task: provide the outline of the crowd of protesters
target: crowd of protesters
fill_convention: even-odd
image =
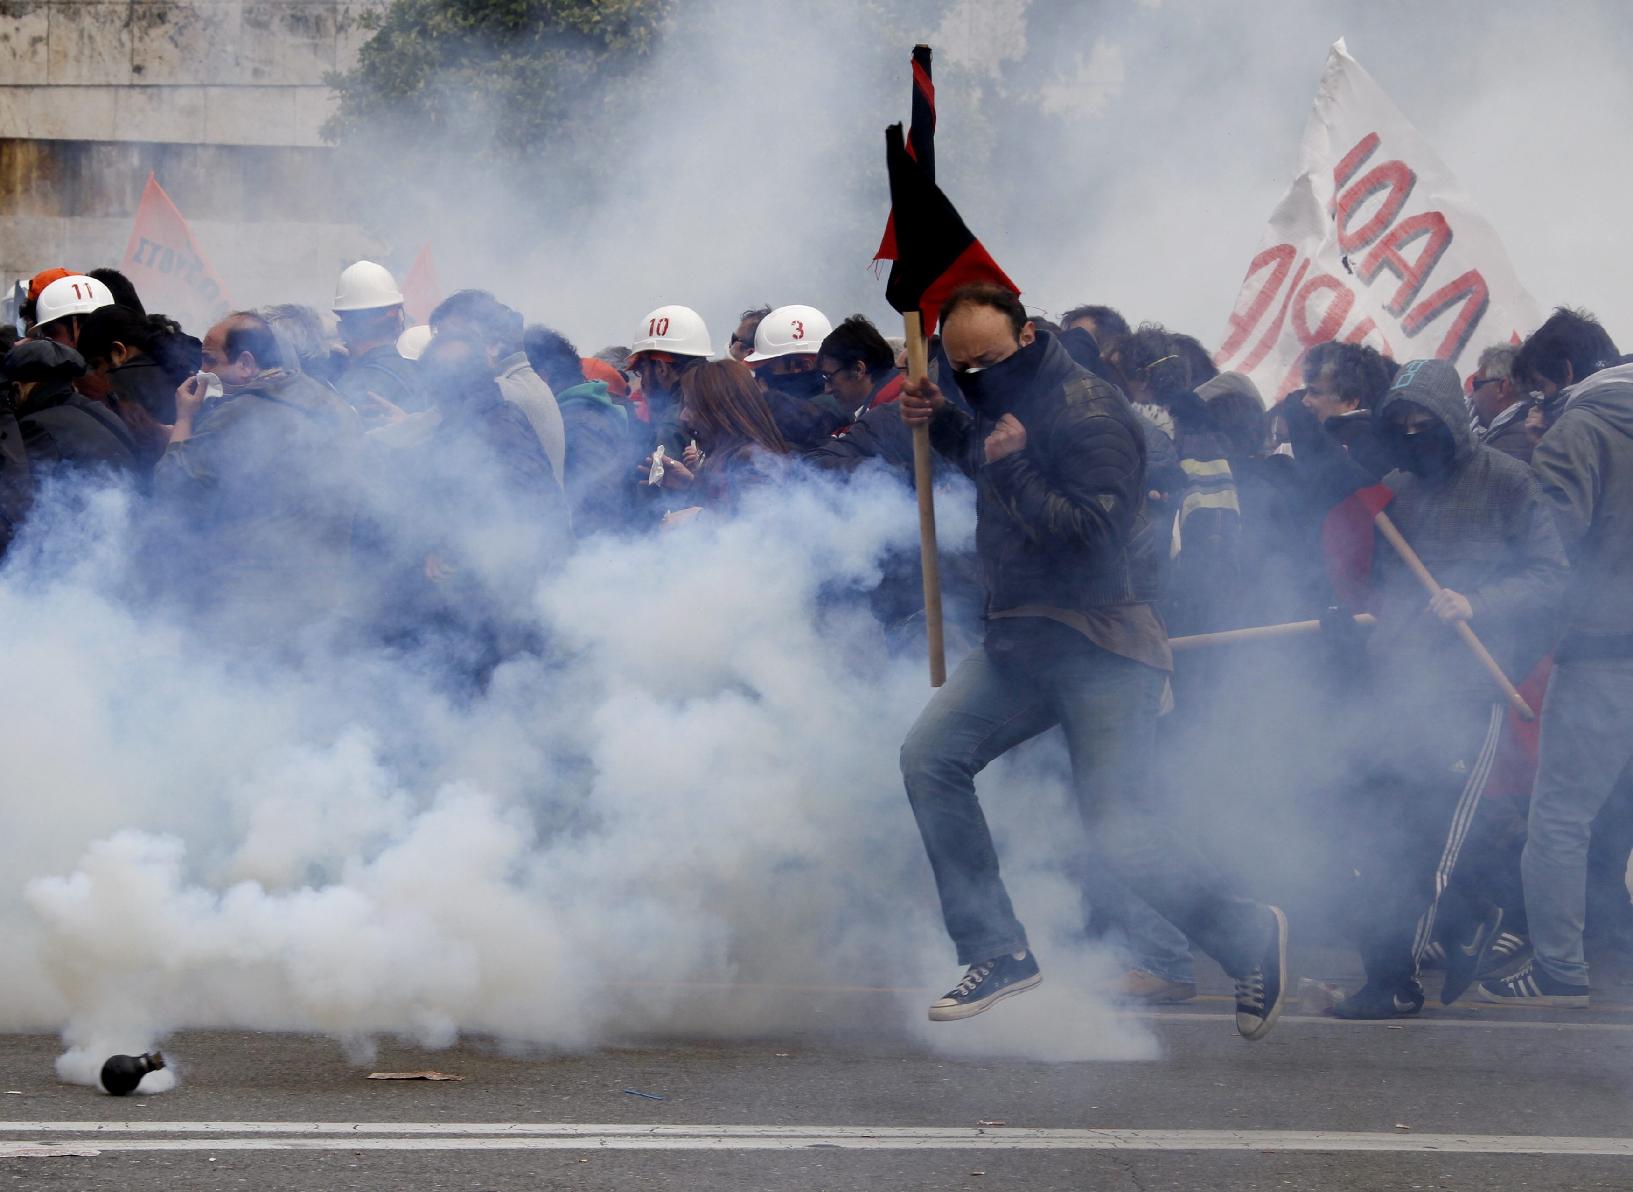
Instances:
[[[648,534],[767,498],[805,469],[843,479],[865,469],[913,485],[915,427],[925,426],[942,462],[974,480],[975,549],[943,560],[950,608],[969,606],[975,643],[903,745],[903,774],[965,978],[929,1011],[935,1020],[967,1017],[1041,980],[974,793],[976,773],[1009,747],[1060,723],[1096,863],[1084,865],[1085,931],[1115,942],[1128,962],[1116,995],[1154,1003],[1194,997],[1193,943],[1237,980],[1238,1027],[1251,1039],[1269,1030],[1286,997],[1286,921],[1169,822],[1228,741],[1254,751],[1250,782],[1298,787],[1332,850],[1319,864],[1367,979],[1331,1008],[1339,1017],[1388,1018],[1422,1010],[1425,973],[1440,968],[1443,1003],[1468,995],[1513,1005],[1587,1006],[1586,934],[1609,954],[1626,935],[1633,708],[1633,369],[1591,315],[1560,308],[1521,343],[1490,346],[1467,377],[1439,359],[1396,361],[1361,343],[1322,342],[1305,353],[1300,390],[1265,396],[1242,374],[1219,373],[1197,339],[1090,304],[1048,321],[996,286],[965,287],[946,302],[928,379],[905,381],[902,346],[861,315],[835,323],[811,305],[749,308],[721,345],[692,308],[664,305],[636,321],[629,342],[589,354],[482,290],[459,290],[412,328],[390,272],[364,261],[342,272],[331,312],[291,304],[236,312],[194,329],[152,312],[117,271],[49,269],[32,279],[17,328],[0,328],[0,554],[26,552],[38,511],[117,480],[144,505],[135,555],[188,562],[182,600],[273,637],[340,621],[394,648],[436,647],[477,687],[509,655],[542,647],[523,615],[530,585],[596,536]],[[892,631],[922,626],[917,558],[887,562],[872,607]],[[1309,627],[1270,644],[1177,648],[1172,641],[1264,624]],[[1540,712],[1537,725],[1516,715],[1458,626],[1465,626]],[[1267,805],[1215,791],[1219,842]],[[1375,531],[1380,509],[1413,550],[1408,560]],[[1241,826],[1269,862],[1275,826]],[[143,580],[162,589],[169,565],[153,565]]]

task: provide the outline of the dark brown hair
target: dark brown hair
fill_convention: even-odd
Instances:
[[[711,440],[711,450],[717,451],[727,446],[749,441],[774,454],[787,454],[789,449],[776,425],[770,409],[751,370],[739,361],[727,359],[700,363],[686,372],[681,381],[682,400],[687,422]]]

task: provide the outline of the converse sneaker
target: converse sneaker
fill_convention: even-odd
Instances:
[[[1511,931],[1501,931],[1493,942],[1484,966],[1478,971],[1477,979],[1483,982],[1499,980],[1513,975],[1528,964],[1532,955],[1532,948],[1528,939],[1524,936]]]
[[[1374,1020],[1404,1017],[1416,1014],[1421,1010],[1425,999],[1421,985],[1414,980],[1395,988],[1388,988],[1368,982],[1355,992],[1342,998],[1329,1012],[1332,1017],[1347,1020]]]
[[[1486,918],[1477,924],[1470,938],[1465,941],[1455,942],[1446,948],[1445,976],[1440,996],[1442,1005],[1450,1006],[1460,998],[1474,981],[1476,976],[1489,961],[1489,955],[1499,935],[1503,916],[1502,908],[1493,906]]]
[[[1586,1008],[1590,1004],[1589,987],[1585,985],[1570,985],[1557,981],[1534,963],[1528,964],[1512,976],[1498,980],[1485,981],[1477,987],[1480,1000],[1494,1003],[1525,1006],[1568,1008]]]
[[[964,977],[954,989],[930,1006],[929,1015],[930,1021],[952,1021],[971,1017],[988,1009],[999,1001],[1038,985],[1041,981],[1041,974],[1035,958],[1029,950],[1013,954],[1005,954],[970,966]]]
[[[1254,968],[1235,982],[1236,1023],[1239,1034],[1246,1040],[1257,1040],[1267,1034],[1281,1013],[1287,992],[1286,952],[1287,926],[1283,912],[1278,907],[1266,906],[1271,918],[1269,938]]]

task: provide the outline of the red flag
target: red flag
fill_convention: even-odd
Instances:
[[[120,269],[132,281],[148,310],[168,315],[200,336],[204,330],[232,308],[232,302],[224,284],[204,256],[184,218],[153,175],[149,174]]]
[[[427,323],[431,312],[442,299],[441,287],[433,260],[431,244],[427,241],[418,252],[403,283],[404,311],[411,325],[421,325]]]
[[[931,47],[921,44],[914,47],[911,62],[911,115],[906,147],[907,153],[930,180],[934,182],[934,136],[936,120],[935,102],[931,68]],[[896,260],[898,252],[892,209],[875,260]]]
[[[887,128],[887,159],[898,252],[887,282],[886,299],[900,312],[921,311],[926,335],[934,330],[943,301],[958,285],[988,281],[1020,294],[1019,287],[1002,271],[960,217],[952,204],[907,152],[900,123]]]
[[[1340,606],[1347,611],[1376,610],[1376,594],[1371,583],[1375,540],[1375,517],[1392,501],[1393,491],[1379,482],[1358,487],[1337,501],[1323,518],[1320,531],[1322,552],[1328,576]]]

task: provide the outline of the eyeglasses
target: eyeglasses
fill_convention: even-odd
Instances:
[[[1471,391],[1477,391],[1486,385],[1495,384],[1501,384],[1502,378],[1496,377],[1485,377],[1481,378],[1477,378],[1472,382]]]

